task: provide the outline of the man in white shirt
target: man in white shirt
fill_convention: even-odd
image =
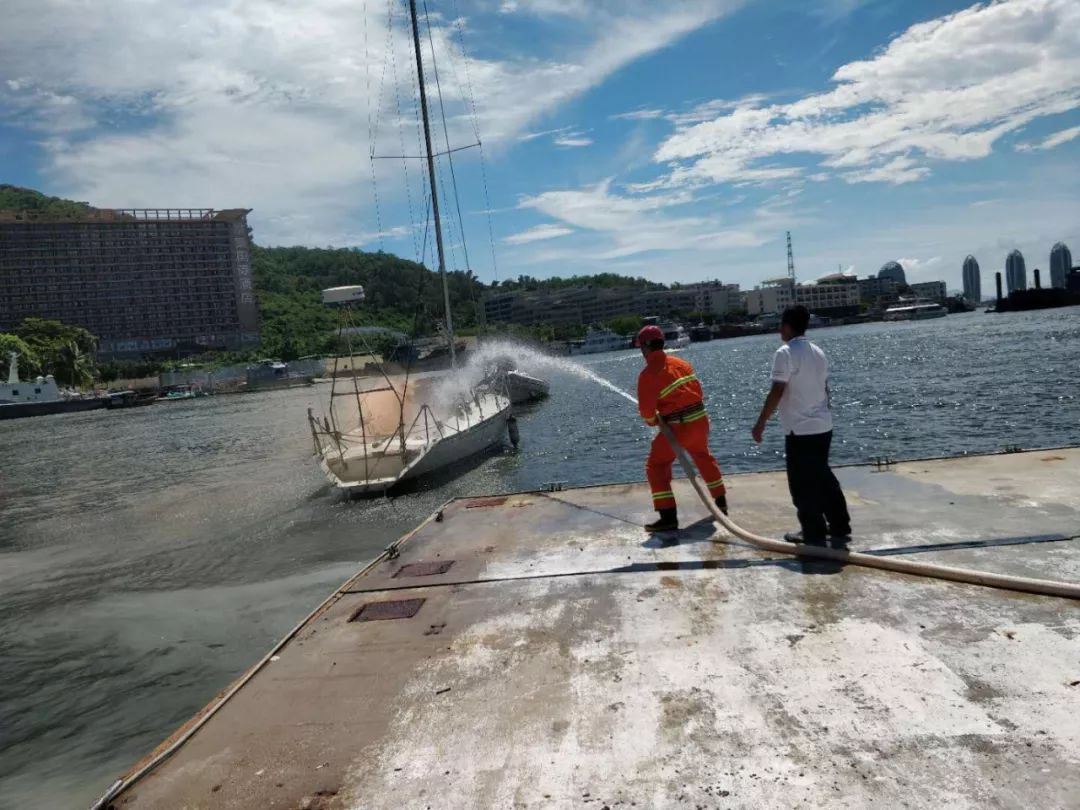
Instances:
[[[828,385],[828,362],[822,350],[804,337],[811,316],[804,306],[794,306],[783,312],[780,330],[784,345],[775,353],[772,374],[772,385],[752,432],[755,442],[760,443],[768,420],[778,407],[785,438],[786,463],[789,488],[802,531],[784,535],[788,542],[824,545],[828,536],[843,546],[848,541],[851,532],[850,519],[844,495],[839,483],[829,466],[828,459],[832,436],[832,422]]]

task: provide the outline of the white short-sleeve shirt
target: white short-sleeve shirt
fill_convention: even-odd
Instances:
[[[780,417],[784,434],[809,435],[824,433],[833,429],[827,391],[828,371],[828,361],[822,349],[804,337],[797,337],[787,343],[776,351],[773,362],[772,381],[787,384],[779,406]]]

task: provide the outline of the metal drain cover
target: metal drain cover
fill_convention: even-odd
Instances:
[[[366,603],[353,613],[349,620],[350,622],[361,621],[361,622],[410,618],[416,615],[426,599],[421,598],[374,602]]]
[[[407,564],[398,569],[394,574],[392,578],[407,577],[421,577],[445,574],[455,562],[451,560],[449,561],[444,561],[422,562]]]

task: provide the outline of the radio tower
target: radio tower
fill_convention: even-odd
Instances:
[[[796,282],[792,244],[791,234],[789,230],[786,233],[787,257],[787,274],[793,287]]]

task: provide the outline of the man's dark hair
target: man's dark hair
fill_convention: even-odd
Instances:
[[[810,314],[806,307],[801,305],[798,305],[787,308],[783,313],[781,323],[789,326],[794,333],[798,336],[804,335],[808,327],[810,319]]]
[[[665,342],[662,338],[658,340],[652,340],[647,343],[647,348],[651,351],[661,350],[665,347]]]

